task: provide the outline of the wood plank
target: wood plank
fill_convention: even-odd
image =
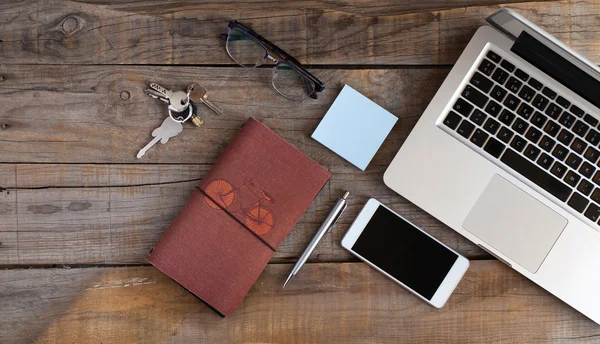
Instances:
[[[349,84],[400,118],[396,126],[372,162],[371,166],[388,164],[447,74],[448,70],[426,69],[319,70],[318,74],[329,87],[317,100],[309,99],[302,102],[292,102],[277,94],[271,86],[271,69],[243,70],[233,68],[149,67],[127,66],[68,66],[4,65],[8,77],[0,89],[0,140],[2,144],[0,162],[99,163],[212,163],[250,116],[258,119],[321,164],[329,166],[349,164],[309,137],[345,83]],[[167,114],[163,103],[144,94],[143,90],[152,81],[174,88],[184,89],[194,81],[199,81],[209,90],[211,99],[224,110],[225,116],[215,116],[208,108],[202,107],[200,114],[205,117],[205,124],[200,129],[186,123],[184,131],[164,145],[155,146],[139,161],[135,155],[151,138],[150,133],[161,124]],[[17,94],[22,101],[13,101]],[[129,96],[121,99],[125,91]]]
[[[0,185],[0,222],[1,250],[7,250],[1,257],[0,264],[121,264],[144,263],[146,256],[184,204],[189,194],[212,165],[150,165],[6,164],[0,166],[2,170],[11,171],[16,182]],[[377,198],[467,257],[480,259],[490,257],[477,247],[386,187],[382,184],[383,166],[357,175],[356,169],[338,166],[331,169],[332,178],[275,253],[272,262],[294,262],[310,240],[336,198],[345,190],[351,191],[349,208],[336,227],[320,244],[310,261],[323,262],[356,260],[339,246],[339,242],[362,206],[370,196]]]
[[[304,63],[311,64],[453,64],[477,27],[484,23],[484,18],[498,9],[497,0],[473,1],[465,0],[449,2],[436,1],[387,1],[374,7],[369,1],[286,1],[276,5],[269,5],[266,12],[264,2],[250,0],[208,3],[178,2],[165,7],[163,3],[137,1],[88,3],[77,1],[42,0],[35,2],[7,2],[0,6],[0,64],[27,63],[40,64],[232,64],[218,35],[226,31],[227,21],[235,19],[244,22]],[[559,1],[517,3],[508,5],[595,62],[600,62],[600,30],[595,18],[600,6],[595,0]],[[485,6],[470,6],[476,3]]]
[[[292,265],[285,264],[269,265],[238,309],[230,318],[221,319],[190,294],[152,267],[20,270],[0,271],[0,307],[3,311],[4,320],[0,323],[0,341],[7,344],[28,342],[45,343],[229,343],[305,343],[479,343],[593,343],[600,337],[600,327],[509,268],[496,261],[475,261],[445,307],[439,310],[429,306],[363,263],[325,264],[309,264],[284,291],[281,286]]]

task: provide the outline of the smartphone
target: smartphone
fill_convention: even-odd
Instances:
[[[437,308],[443,307],[468,268],[470,262],[465,258],[411,223],[375,199],[370,199],[363,208],[343,238],[341,243],[343,247],[362,260],[431,305]]]

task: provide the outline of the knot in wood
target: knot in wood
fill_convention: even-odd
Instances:
[[[2,129],[7,129],[11,126],[9,124],[5,123],[1,125]]]
[[[78,20],[74,17],[67,17],[63,22],[61,26],[62,28],[63,33],[68,37],[74,34],[76,31],[78,27]]]
[[[120,94],[120,98],[123,100],[127,100],[130,99],[130,92],[126,91],[122,91]]]
[[[0,76],[0,82],[2,82],[6,80],[6,77],[4,76]]]

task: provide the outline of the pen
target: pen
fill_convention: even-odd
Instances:
[[[320,227],[317,231],[314,237],[304,251],[290,273],[282,288],[283,289],[293,277],[297,274],[314,250],[324,234],[331,230],[346,208],[347,204],[346,200],[350,192],[346,191],[343,196],[339,198]]]

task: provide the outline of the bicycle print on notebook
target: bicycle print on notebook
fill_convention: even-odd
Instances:
[[[205,189],[205,201],[208,207],[217,210],[227,209],[231,214],[236,214],[240,216],[247,227],[259,235],[263,235],[272,230],[275,225],[275,216],[272,211],[267,205],[276,203],[274,198],[264,190],[257,188],[252,179],[246,179],[240,184],[236,186],[225,180],[221,179],[217,179],[210,182]]]

